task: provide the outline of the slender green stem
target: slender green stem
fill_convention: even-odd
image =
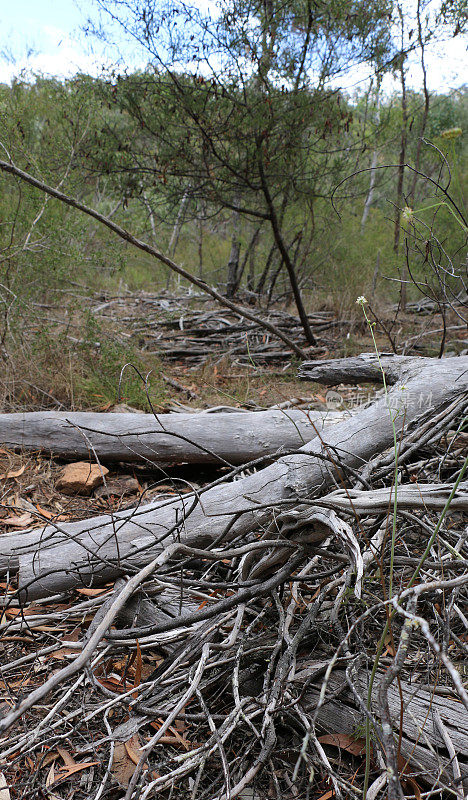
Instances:
[[[389,578],[389,598],[391,599],[393,592],[393,585],[394,563],[396,536],[397,509],[398,497],[398,445],[395,421],[389,401],[388,390],[385,373],[381,362],[380,355],[375,337],[373,328],[375,324],[369,318],[366,312],[364,298],[360,298],[360,301],[366,321],[369,327],[382,376],[385,397],[387,406],[390,416],[392,426],[394,445],[394,486],[393,509],[392,527],[391,550]]]
[[[371,673],[370,676],[367,697],[367,708],[370,712],[372,697],[372,690],[380,658],[389,628],[389,619],[387,619],[386,623],[379,642]],[[370,747],[371,742],[370,737],[370,721],[368,717],[366,717],[365,724],[365,753],[366,757],[363,793],[363,800],[366,800],[369,783],[370,771],[370,762],[371,758]]]
[[[413,211],[413,214],[422,212],[442,207],[446,207],[448,211],[452,214],[456,221],[461,227],[463,231],[468,231],[468,227],[464,223],[459,217],[447,201],[441,201],[434,204],[417,209],[417,211]]]
[[[384,392],[392,426],[394,446],[394,486],[391,547],[389,579],[389,600],[393,594],[393,583],[395,550],[397,527],[398,483],[398,442],[395,421],[396,413],[394,417],[390,404],[388,388],[385,373],[373,329],[375,324],[369,318],[365,310],[366,299],[362,297],[357,301],[361,306],[372,337],[374,348],[382,376]],[[378,645],[370,677],[367,698],[367,708],[370,712],[373,686],[386,636],[389,630],[391,617],[388,617]],[[370,722],[368,716],[365,723],[366,755],[365,771],[363,791],[363,800],[366,800],[369,783],[370,769]]]

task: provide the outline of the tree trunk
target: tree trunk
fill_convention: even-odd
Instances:
[[[283,457],[270,466],[236,481],[213,486],[205,491],[96,519],[61,525],[59,530],[51,524],[42,530],[21,533],[21,551],[8,535],[0,536],[0,552],[5,567],[9,561],[19,563],[19,585],[30,599],[54,594],[84,583],[98,585],[128,570],[148,563],[161,553],[163,547],[173,542],[193,546],[203,546],[215,540],[231,540],[270,523],[280,507],[297,505],[301,499],[338,481],[346,468],[359,468],[379,453],[393,446],[395,429],[398,440],[404,428],[426,411],[434,411],[468,390],[468,356],[441,360],[393,356],[381,356],[380,361],[373,355],[366,354],[355,359],[305,364],[300,374],[301,378],[329,383],[382,379],[380,364],[385,371],[388,384],[395,384],[386,396],[342,423],[331,426],[293,455]],[[174,552],[169,548],[167,558]]]
[[[281,230],[280,224],[266,178],[263,166],[262,154],[259,151],[259,169],[263,192],[270,215],[270,220],[274,237],[276,244],[287,270],[292,291],[296,306],[303,328],[306,340],[311,345],[316,345],[316,340],[312,332],[308,318],[304,306],[300,289],[298,284],[296,272],[284,240]]]
[[[376,146],[373,152],[370,173],[370,179],[369,188],[361,220],[361,235],[363,234],[366,222],[369,214],[373,199],[377,171],[378,151]],[[376,111],[375,112],[375,119],[374,119],[376,127],[380,124],[380,88],[381,80],[378,78],[375,94]]]
[[[376,170],[378,158],[378,153],[376,148],[373,152],[370,173],[370,180],[368,193],[366,199],[365,205],[362,216],[361,223],[361,236],[364,232],[365,226],[370,210],[373,200],[374,188],[375,186]]]
[[[181,201],[176,219],[168,247],[168,257],[173,258],[175,254],[180,234],[188,204],[190,195],[189,194],[191,186],[185,191]]]
[[[265,265],[258,281],[256,288],[256,292],[260,297],[263,292],[266,280],[272,264],[274,253],[275,255],[276,249],[274,245],[270,249],[270,250],[266,260]]]
[[[250,258],[250,267],[252,267],[252,259],[255,252],[255,248],[258,238],[261,227],[260,224],[255,230],[245,251],[242,263],[239,268],[237,274],[235,292],[239,288],[247,263]]]
[[[235,211],[232,215],[232,229],[231,248],[227,268],[227,277],[226,296],[229,298],[233,298],[235,294],[238,284],[239,261],[240,249],[240,214]]]
[[[295,275],[298,275],[297,268],[297,263],[299,252],[300,247],[302,240],[302,233],[300,230],[296,235],[291,243],[288,248],[288,250],[291,250],[295,243],[296,244],[293,258],[292,263]],[[281,262],[278,268],[273,275],[271,280],[267,298],[267,308],[269,307],[272,300],[273,292],[282,267],[283,262]]]
[[[256,263],[255,261],[257,245],[258,245],[260,230],[259,226],[254,233],[254,237],[252,241],[249,256],[249,268],[247,282],[247,287],[249,291],[253,292],[255,287],[255,269]]]
[[[427,123],[430,104],[430,98],[427,86],[427,74],[425,60],[425,44],[423,36],[421,14],[421,0],[418,0],[417,7],[418,39],[421,55],[420,60],[423,78],[424,110],[417,142],[413,178],[408,201],[411,207],[414,207],[417,183],[419,177],[421,157],[421,151]]]
[[[57,412],[53,411],[0,414],[0,443],[6,447],[28,451],[41,450],[66,459],[98,459],[104,462],[127,461],[164,465],[175,463],[243,464],[256,459],[271,456],[299,448],[311,440],[328,424],[342,420],[347,415],[341,412],[300,411],[296,409],[280,410],[273,409],[259,412],[179,413],[154,415],[148,414],[76,412]]]
[[[408,120],[406,90],[406,83],[404,62],[405,58],[403,47],[404,22],[402,9],[398,6],[401,23],[402,47],[400,56],[401,62],[400,66],[402,123],[400,139],[400,149],[398,173],[394,229],[394,239],[393,248],[397,265],[398,266],[400,247],[401,219],[401,214],[404,197],[403,190],[406,157]],[[402,311],[406,311],[407,295],[406,287],[407,275],[406,263],[400,270],[401,280],[400,299]]]

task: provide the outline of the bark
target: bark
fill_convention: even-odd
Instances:
[[[253,269],[253,280],[255,275],[255,265],[254,261],[255,257],[255,250],[258,240],[259,234],[261,229],[261,225],[259,225],[254,232],[245,250],[245,254],[237,272],[235,291],[237,291],[240,285],[247,263],[249,263],[249,272],[247,284],[247,288],[249,291],[253,291],[253,285],[251,288],[249,284],[251,270]]]
[[[370,179],[369,188],[361,220],[361,236],[363,233],[373,200],[377,169],[378,153],[377,147],[375,146],[372,157],[370,172]],[[374,118],[374,122],[377,129],[380,124],[380,98],[381,78],[378,76],[375,94],[375,100],[376,108]]]
[[[438,713],[457,753],[465,790],[468,789],[468,731],[466,723],[466,710],[461,703],[447,697],[437,696],[430,687],[424,688],[417,682],[411,683],[401,680],[404,710],[404,718],[401,752],[403,764],[409,758],[410,766],[404,773],[430,784],[445,786],[454,790],[454,770],[436,721]],[[364,715],[357,708],[351,692],[347,687],[338,697],[328,699],[319,711],[316,722],[317,727],[328,733],[355,736],[363,727],[365,720]],[[398,686],[392,683],[388,691],[388,700],[396,738],[398,736],[401,704]],[[303,703],[304,709],[311,714],[317,704],[321,686],[315,686],[306,692]],[[331,676],[328,695],[340,688],[346,680],[344,672],[336,671]],[[365,702],[367,695],[366,673],[360,673],[357,680],[357,690]],[[299,666],[294,681],[301,686],[307,678],[307,668],[301,670]],[[374,713],[379,710],[377,697],[379,681],[374,683],[373,696]]]
[[[414,166],[413,178],[408,200],[410,206],[414,207],[417,183],[419,177],[421,161],[421,151],[426,129],[429,112],[430,102],[430,97],[427,85],[427,73],[425,61],[425,43],[422,28],[422,8],[421,0],[418,0],[417,8],[418,39],[420,51],[420,60],[423,79],[424,108],[417,142]]]
[[[189,193],[191,188],[189,185],[182,198],[168,247],[168,254],[170,258],[174,257],[185,216],[190,196]]]
[[[199,609],[199,604],[184,597],[182,607],[180,594],[180,590],[165,589],[152,599],[145,597],[140,593],[136,593],[121,610],[116,619],[116,629],[124,628],[152,626],[177,618],[182,612],[193,613]],[[173,634],[167,633],[164,642],[157,648],[169,654],[173,653],[178,649],[177,632]]]
[[[378,158],[378,152],[376,148],[373,152],[370,170],[370,179],[369,188],[361,220],[361,236],[364,232],[365,226],[370,210],[373,200],[376,176],[376,170]]]
[[[403,44],[404,24],[403,14],[400,6],[398,6],[398,12],[400,16],[401,26],[402,47],[400,56],[401,62],[400,66],[401,94],[402,121],[400,137],[400,150],[398,172],[394,229],[394,237],[393,248],[398,266],[398,259],[400,247],[401,221],[401,214],[404,197],[403,191],[406,160],[407,141],[408,129],[408,118],[405,69],[404,63],[405,59]],[[406,263],[401,270],[401,280],[400,297],[402,310],[406,311],[407,294],[406,290],[407,272]]]
[[[260,458],[276,455],[299,448],[314,438],[324,425],[339,422],[346,415],[342,412],[330,412],[273,409],[259,412],[177,413],[159,415],[122,413],[63,412],[48,411],[0,414],[0,443],[9,448],[27,451],[41,450],[66,459],[88,459],[103,461],[149,462],[159,465],[182,463],[242,464]]]
[[[263,292],[266,280],[271,267],[276,250],[275,245],[273,245],[270,249],[263,269],[257,284],[255,291],[260,296]]]
[[[274,239],[288,274],[295,303],[302,325],[306,339],[309,345],[316,345],[316,340],[312,332],[304,306],[302,296],[298,282],[296,272],[284,240],[280,223],[268,185],[264,171],[261,153],[259,153],[259,169],[262,188],[270,216],[270,220]]]
[[[18,537],[5,535],[0,538],[0,552],[4,566],[19,564],[19,585],[30,599],[50,595],[84,583],[98,585],[127,571],[147,563],[174,541],[193,546],[205,546],[214,540],[231,540],[269,523],[274,517],[279,504],[296,505],[303,498],[341,480],[345,467],[357,468],[394,444],[393,419],[397,435],[424,412],[438,410],[468,390],[468,357],[440,359],[382,356],[379,362],[373,354],[351,360],[351,370],[345,358],[322,365],[304,365],[301,376],[326,382],[377,380],[381,376],[379,363],[385,371],[389,383],[395,383],[386,396],[340,424],[331,426],[293,455],[283,457],[264,469],[235,481],[214,486],[204,492],[88,520],[22,533],[18,549]]]
[[[250,251],[248,255],[249,263],[249,268],[247,282],[247,287],[249,291],[253,292],[255,285],[255,270],[256,264],[255,260],[256,256],[256,249],[258,244],[260,231],[260,226],[255,230],[253,238],[251,242]]]
[[[240,246],[240,213],[235,211],[232,215],[232,229],[231,248],[227,268],[227,279],[226,296],[229,298],[233,298],[237,289],[239,280],[238,278],[239,268]]]

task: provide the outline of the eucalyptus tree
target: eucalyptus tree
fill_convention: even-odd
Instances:
[[[229,211],[237,218],[246,218],[269,232],[278,264],[286,269],[307,340],[314,343],[291,254],[292,242],[311,243],[304,231],[313,228],[314,204],[319,197],[328,196],[354,144],[349,131],[351,116],[339,88],[345,72],[360,64],[384,60],[390,45],[391,0],[333,0],[222,0],[218,3],[144,0],[96,0],[103,17],[100,29],[117,42],[133,42],[147,62],[144,69],[129,75],[115,67],[107,81],[107,101],[124,116],[120,136],[117,123],[96,142],[95,156],[103,153],[106,136],[117,142],[106,170],[125,176],[127,193],[157,204],[199,202],[213,214]]]

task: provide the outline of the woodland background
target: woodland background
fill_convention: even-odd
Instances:
[[[118,59],[98,77],[80,74],[68,80],[22,75],[0,88],[0,137],[3,158],[106,215],[223,293],[264,315],[272,304],[303,316],[303,345],[312,341],[305,315],[328,310],[342,327],[334,355],[349,355],[362,349],[362,313],[355,300],[364,294],[371,303],[383,347],[402,351],[401,325],[411,334],[404,316],[407,303],[425,296],[438,303],[466,292],[466,227],[460,217],[466,201],[468,107],[466,86],[435,93],[427,89],[427,48],[463,35],[467,12],[463,2],[399,6],[391,3],[315,3],[289,0],[285,3],[222,3],[215,14],[181,3],[101,3],[87,33],[114,43],[133,43],[142,50],[148,66],[133,72]],[[3,364],[0,392],[3,410],[55,406],[51,396],[67,407],[97,407],[114,400],[121,366],[129,361],[151,375],[153,398],[157,403],[168,397],[157,348],[121,321],[116,326],[94,309],[111,297],[142,292],[174,294],[187,292],[188,285],[161,263],[121,241],[97,223],[7,175],[0,174],[0,341]],[[454,353],[464,348],[460,328],[450,335],[438,318],[434,336],[422,339],[426,354],[439,354],[451,339]],[[146,404],[140,380],[128,373],[121,391],[132,405]],[[356,87],[345,91],[339,87],[352,66],[356,71]],[[408,86],[408,73],[417,63],[422,87]],[[177,312],[165,311],[167,321],[179,319]],[[187,306],[196,307],[198,289]]]

